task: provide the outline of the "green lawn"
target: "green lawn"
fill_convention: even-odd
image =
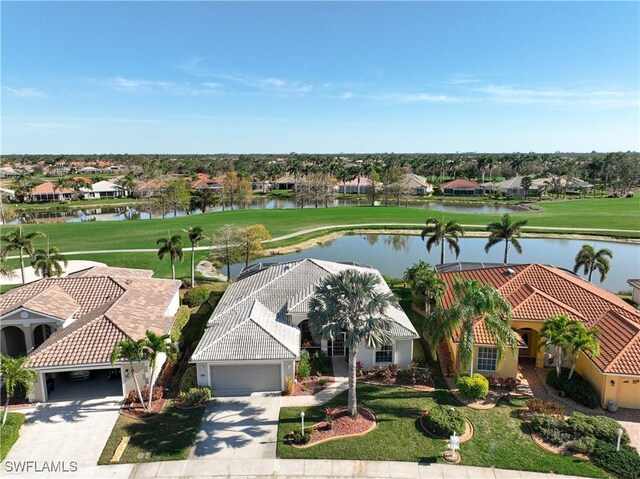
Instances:
[[[19,437],[19,431],[25,420],[25,416],[22,413],[8,412],[7,420],[4,426],[0,426],[0,461],[4,460],[10,450]]]
[[[161,415],[151,419],[143,420],[133,419],[120,415],[104,448],[98,462],[100,464],[109,464],[117,447],[124,436],[129,436],[130,440],[119,462],[124,463],[177,460],[186,459],[194,442],[202,417],[205,408],[187,409],[178,409],[173,406],[167,406]],[[146,453],[151,453],[150,457],[146,457]],[[145,456],[138,458],[139,453]]]
[[[283,438],[295,428],[299,427],[301,410],[305,411],[307,424],[323,421],[325,406],[309,408],[283,408],[280,412],[277,453],[280,458],[332,459],[355,460],[386,460],[418,462],[444,462],[441,455],[447,447],[445,441],[431,438],[422,431],[417,421],[421,414],[436,404],[459,406],[447,391],[440,389],[432,393],[417,392],[407,388],[393,387],[380,387],[361,383],[358,387],[359,404],[371,409],[377,415],[378,427],[365,436],[332,441],[306,449],[296,449],[286,444]],[[519,401],[503,405],[487,411],[480,411],[464,408],[463,412],[474,425],[475,433],[471,441],[461,444],[462,465],[498,468],[573,475],[597,478],[608,478],[607,474],[589,462],[545,452],[533,443],[525,427],[515,415],[514,410]],[[326,405],[332,407],[346,405],[347,397],[346,391]]]
[[[274,237],[306,229],[322,226],[373,223],[423,224],[428,216],[456,220],[461,223],[482,226],[499,218],[497,214],[446,213],[415,208],[395,207],[341,207],[336,208],[269,210],[241,210],[209,213],[202,215],[166,219],[110,222],[98,222],[24,225],[25,230],[41,230],[47,234],[52,245],[56,245],[63,251],[75,251],[109,249],[154,248],[158,238],[177,233],[191,226],[202,226],[209,236],[217,227],[228,223],[239,227],[262,222]],[[515,219],[528,219],[530,226],[599,228],[625,229],[634,231],[630,236],[640,237],[640,197],[633,198],[572,200],[543,203],[544,211],[513,214]],[[39,239],[38,246],[43,246],[43,242]]]

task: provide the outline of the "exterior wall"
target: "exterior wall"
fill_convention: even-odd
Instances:
[[[640,376],[633,376],[611,375],[602,373],[589,358],[583,354],[580,354],[576,367],[576,371],[592,385],[599,395],[601,400],[601,406],[606,407],[610,400],[615,401],[618,407],[640,409]]]
[[[35,312],[21,309],[1,317],[2,328],[13,326],[18,328],[23,332],[26,351],[28,353],[34,348],[35,344],[34,331],[40,325],[47,325],[51,327],[52,333],[66,325],[60,320],[39,314]],[[3,353],[8,351],[5,335],[1,333],[1,350]]]
[[[640,289],[634,288],[633,287],[632,297],[632,301],[636,304],[640,304]]]
[[[130,364],[125,363],[121,365],[121,373],[123,385],[123,394],[125,395],[136,388]],[[150,378],[150,369],[147,365],[146,361],[139,364],[134,362],[133,368],[136,374],[140,388],[141,388],[147,385]]]
[[[178,290],[173,297],[170,303],[165,312],[165,316],[175,316],[176,313],[179,308],[180,304],[179,294]]]
[[[288,376],[293,376],[295,373],[295,360],[283,360],[279,361],[275,360],[268,360],[258,361],[234,361],[204,362],[196,363],[197,381],[198,386],[203,387],[207,386],[212,387],[210,372],[211,366],[220,365],[240,365],[245,364],[249,366],[252,364],[272,364],[276,363],[280,364],[281,376],[280,380],[281,386],[281,390],[285,390],[285,378]]]
[[[594,363],[583,354],[580,354],[576,364],[576,372],[579,374],[591,384],[601,398],[601,405],[606,405],[609,399],[615,400],[615,390],[611,390],[611,386],[607,387],[605,382],[607,377],[596,367]]]
[[[393,350],[393,363],[397,364],[399,368],[405,368],[409,367],[412,361],[413,345],[413,341],[411,338],[407,340],[398,340],[394,341]],[[390,363],[376,363],[375,358],[375,350],[364,347],[359,347],[357,355],[357,361],[363,362],[363,370],[370,370],[377,366],[384,366]],[[326,349],[326,344],[324,346]]]
[[[494,371],[483,371],[477,370],[478,349],[485,346],[474,346],[473,359],[473,373],[479,373],[485,376],[493,376],[506,378],[507,377],[516,377],[518,370],[518,354],[512,354],[506,351],[503,363]],[[458,345],[452,341],[448,340],[449,347],[452,354],[452,358],[454,365],[457,364]],[[469,371],[460,371],[460,373],[469,373]]]

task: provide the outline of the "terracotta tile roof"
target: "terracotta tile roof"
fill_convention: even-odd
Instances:
[[[51,194],[63,194],[74,193],[74,190],[67,188],[58,188],[51,182],[44,182],[30,190],[28,194],[32,195]]]
[[[162,181],[158,181],[150,180],[152,181],[143,182],[138,184],[136,189],[139,191],[142,190],[151,189],[149,190],[160,189],[165,188],[166,184],[166,183]]]
[[[58,286],[54,285],[35,297],[23,303],[24,307],[30,310],[65,320],[71,317],[74,313],[80,309],[80,305],[68,294],[64,290]]]
[[[547,317],[563,313],[574,319],[581,321],[588,327],[595,327],[600,330],[600,355],[592,361],[604,372],[618,374],[640,375],[640,312],[610,292],[601,289],[561,269],[537,264],[529,264],[473,269],[455,272],[438,273],[448,286],[442,301],[443,307],[447,308],[456,300],[451,290],[456,276],[478,280],[485,284],[490,284],[497,288],[512,306],[514,319],[544,321]],[[483,336],[484,332],[478,331],[479,337],[492,343],[491,338]]]
[[[457,179],[452,181],[441,184],[441,189],[448,188],[470,188],[477,189],[482,187],[476,182],[470,180],[462,179]]]
[[[70,274],[66,277],[98,277],[103,276],[137,278],[150,278],[154,275],[152,270],[147,270],[127,268],[123,268],[104,266],[95,266],[93,267]]]

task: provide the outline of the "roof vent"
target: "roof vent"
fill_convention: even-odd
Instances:
[[[516,274],[516,271],[512,268],[508,267],[510,268],[507,268],[507,273],[511,275],[512,275]]]
[[[284,271],[288,271],[290,268],[290,264],[289,266],[288,264],[284,266]]]

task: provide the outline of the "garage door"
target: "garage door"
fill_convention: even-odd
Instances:
[[[280,364],[266,364],[264,365],[248,365],[244,366],[236,365],[210,366],[211,370],[211,376],[213,395],[248,394],[253,392],[274,391],[281,391],[281,379]]]

